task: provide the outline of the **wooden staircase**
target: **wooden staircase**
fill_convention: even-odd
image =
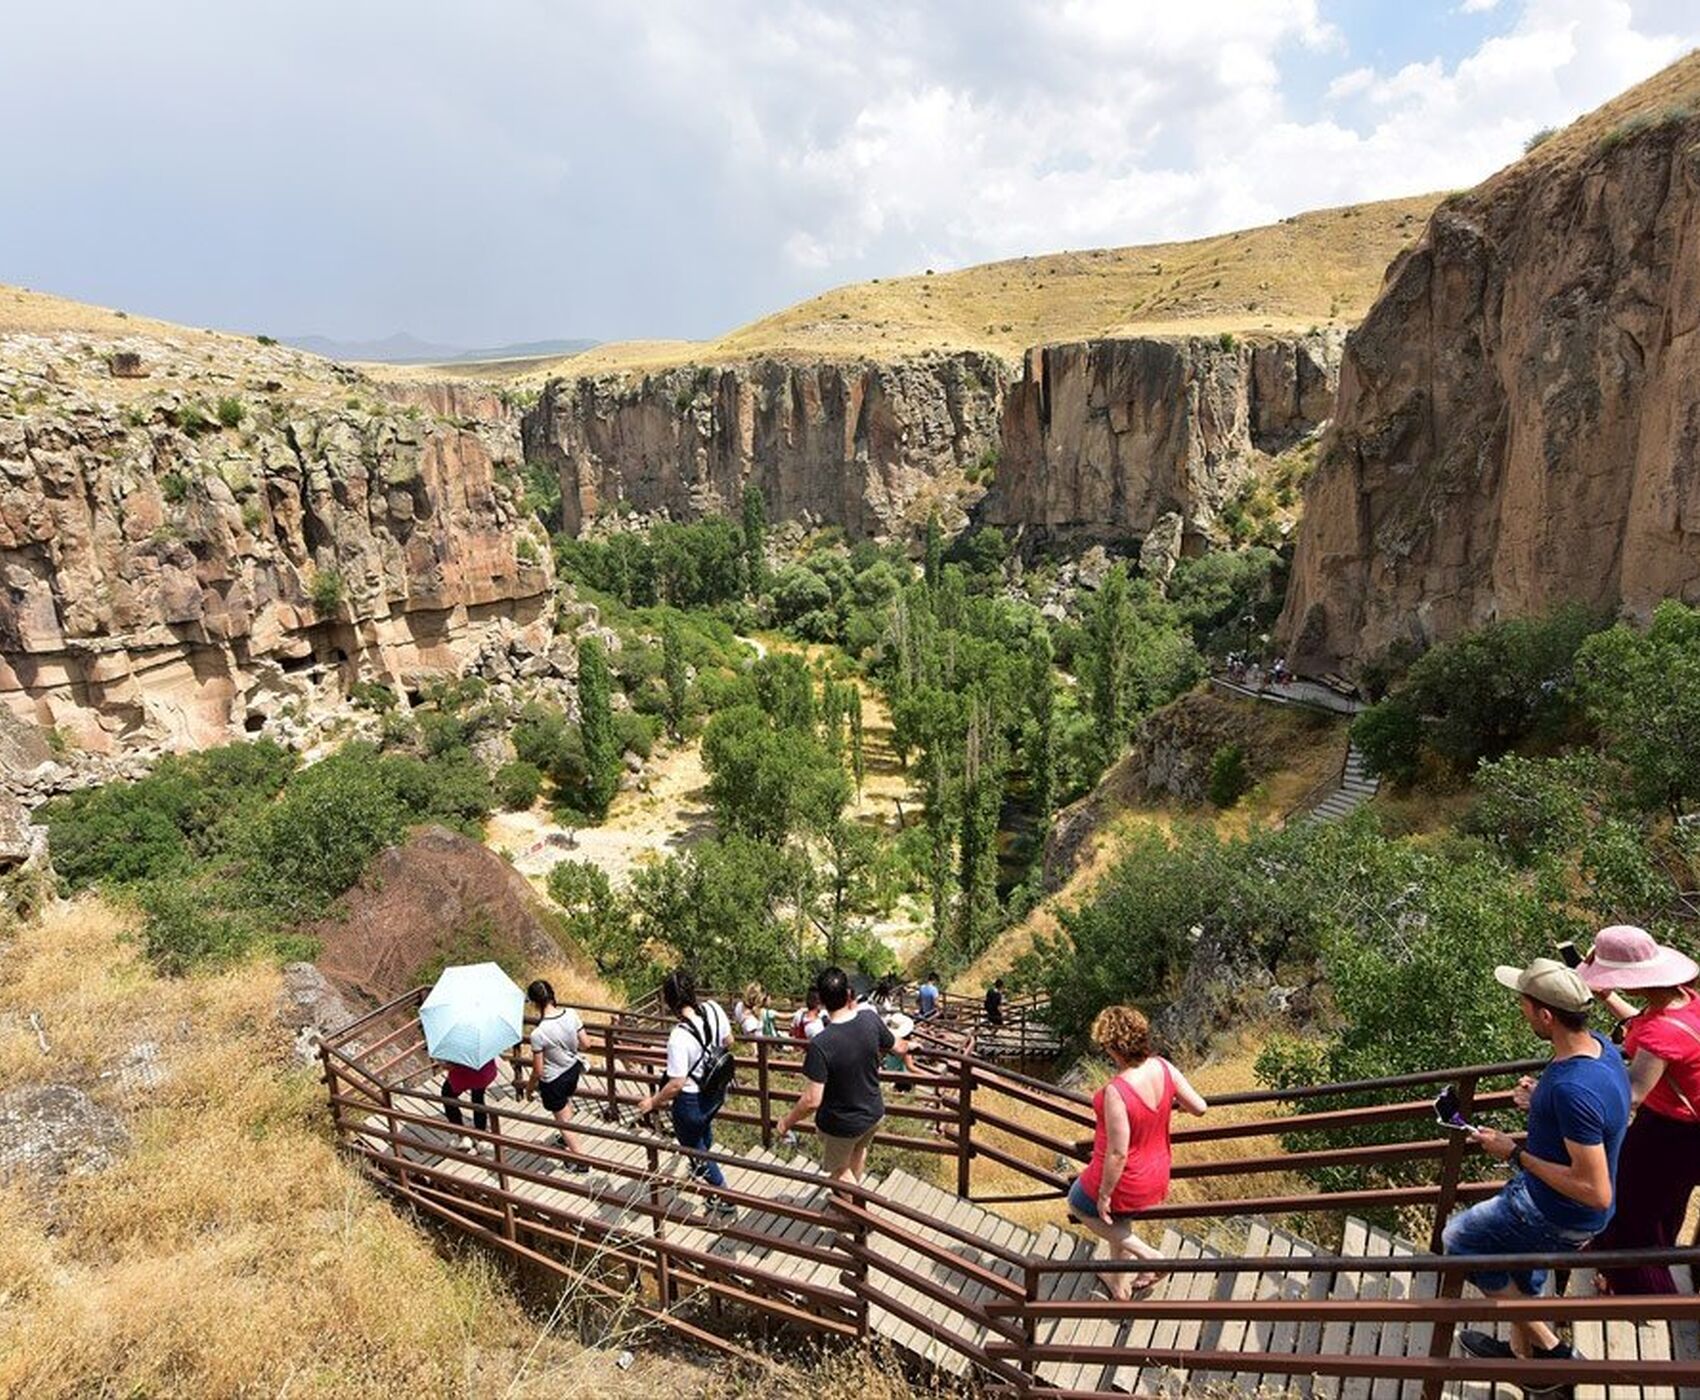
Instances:
[[[763,1279],[782,1315],[830,1322],[852,1316],[865,1296],[869,1331],[914,1362],[960,1378],[973,1370],[967,1353],[987,1345],[989,1328],[946,1300],[994,1301],[986,1276],[1019,1281],[1018,1255],[1055,1261],[1100,1259],[1107,1249],[1093,1238],[1059,1223],[1033,1230],[895,1167],[864,1183],[877,1199],[867,1213],[890,1227],[870,1237],[865,1280],[848,1283],[839,1232],[804,1219],[826,1206],[828,1186],[772,1175],[767,1167],[813,1172],[810,1158],[757,1148],[741,1155],[717,1154],[729,1189],[770,1205],[747,1207],[725,1225],[711,1223],[681,1199],[665,1230],[673,1244]],[[1060,1391],[1162,1396],[1214,1393],[1296,1395],[1323,1400],[1417,1400],[1423,1387],[1413,1380],[1292,1376],[1262,1369],[1259,1358],[1320,1350],[1369,1357],[1426,1357],[1431,1324],[1152,1319],[1133,1302],[1120,1317],[1040,1320],[1033,1337],[1041,1345],[1239,1352],[1247,1364],[1233,1373],[1096,1361],[1044,1361],[1034,1369],[1038,1385]],[[668,1139],[645,1132],[652,1145],[585,1137],[590,1173],[566,1175],[562,1159],[534,1150],[554,1135],[542,1124],[508,1117],[501,1127],[501,1162],[459,1150],[459,1131],[446,1124],[407,1123],[399,1155],[380,1132],[359,1139],[373,1156],[395,1155],[462,1184],[473,1198],[505,1175],[514,1194],[554,1218],[578,1218],[611,1243],[644,1237],[650,1224],[638,1210],[682,1186],[686,1164]],[[1205,1237],[1168,1227],[1161,1252],[1174,1259],[1262,1258],[1269,1266],[1260,1272],[1170,1274],[1150,1299],[1399,1299],[1434,1295],[1434,1275],[1321,1273],[1305,1263],[1324,1251],[1262,1218],[1220,1220]],[[1693,1324],[1611,1322],[1577,1325],[1577,1345],[1592,1357],[1629,1360],[1700,1356]],[[1415,1254],[1416,1247],[1356,1218],[1347,1218],[1342,1254],[1377,1258]],[[1045,1275],[1039,1301],[1087,1299],[1100,1289],[1095,1272]],[[1578,1387],[1583,1400],[1679,1400],[1675,1387]],[[1490,1383],[1454,1382],[1445,1394],[1489,1400]],[[492,1091],[491,1105],[512,1104],[510,1090]]]

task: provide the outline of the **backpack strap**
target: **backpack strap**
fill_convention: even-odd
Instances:
[[[687,1017],[683,1023],[701,1047],[701,1052],[689,1072],[693,1076],[699,1073],[713,1046],[720,1038],[717,1034],[713,1042],[706,1033],[713,1030],[708,1010],[709,1003],[697,1008],[698,1016],[702,1023],[700,1029],[696,1022]]]

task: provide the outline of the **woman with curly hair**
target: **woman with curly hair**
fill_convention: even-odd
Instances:
[[[1091,1028],[1091,1041],[1114,1061],[1117,1073],[1094,1095],[1095,1137],[1091,1160],[1066,1195],[1072,1216],[1109,1242],[1112,1260],[1157,1259],[1162,1256],[1135,1233],[1129,1213],[1157,1206],[1167,1197],[1171,1166],[1170,1119],[1176,1105],[1189,1114],[1204,1115],[1208,1105],[1180,1072],[1151,1050],[1149,1024],[1144,1014],[1132,1006],[1112,1005],[1100,1011]],[[1163,1275],[1155,1273],[1113,1273],[1100,1276],[1110,1298],[1125,1301],[1148,1294]]]

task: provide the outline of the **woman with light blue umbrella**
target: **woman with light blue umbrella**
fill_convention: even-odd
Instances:
[[[494,962],[445,968],[421,1007],[420,1016],[429,1055],[449,1068],[442,1090],[447,1120],[457,1128],[465,1126],[458,1100],[462,1093],[468,1094],[474,1106],[473,1125],[481,1133],[487,1128],[488,1117],[482,1110],[486,1092],[497,1076],[499,1056],[523,1038],[524,993]],[[462,1135],[457,1143],[462,1151],[494,1151],[493,1145]]]

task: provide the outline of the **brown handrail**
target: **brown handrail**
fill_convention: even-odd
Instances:
[[[1044,1384],[1037,1367],[1058,1360],[1232,1374],[1249,1368],[1242,1352],[1040,1342],[1037,1323],[1127,1315],[1125,1304],[1042,1299],[1041,1286],[1073,1275],[1150,1270],[1171,1274],[1432,1275],[1436,1298],[1347,1302],[1336,1299],[1167,1299],[1148,1304],[1150,1318],[1277,1323],[1316,1331],[1309,1349],[1257,1356],[1249,1370],[1419,1380],[1432,1392],[1442,1376],[1535,1382],[1567,1377],[1637,1384],[1700,1381],[1700,1361],[1551,1363],[1461,1360],[1446,1355],[1457,1322],[1534,1315],[1556,1320],[1700,1319],[1700,1299],[1460,1299],[1457,1291],[1467,1273],[1511,1268],[1579,1266],[1576,1254],[1455,1257],[1438,1255],[1248,1257],[1112,1261],[1039,1258],[994,1243],[918,1207],[845,1183],[813,1206],[684,1176],[671,1184],[683,1195],[725,1200],[820,1231],[821,1244],[739,1222],[722,1233],[813,1265],[844,1264],[836,1279],[801,1280],[761,1266],[694,1250],[668,1234],[681,1214],[656,1194],[661,1153],[689,1162],[709,1155],[580,1115],[572,1127],[587,1138],[641,1146],[641,1165],[591,1160],[638,1193],[622,1202],[638,1229],[566,1213],[507,1186],[544,1186],[567,1197],[602,1198],[586,1184],[518,1164],[509,1128],[518,1122],[553,1128],[553,1118],[500,1102],[486,1103],[489,1131],[451,1130],[494,1145],[495,1161],[410,1139],[404,1129],[421,1126],[446,1134],[441,1095],[378,1079],[349,1039],[390,1012],[405,1018],[376,1042],[387,1050],[405,1033],[422,991],[395,999],[320,1046],[337,1135],[404,1197],[487,1242],[529,1258],[544,1248],[596,1247],[654,1281],[661,1306],[645,1310],[667,1323],[672,1305],[695,1290],[831,1335],[867,1337],[875,1306],[969,1361],[995,1389],[1031,1396],[1093,1395]],[[1476,1097],[1477,1084],[1534,1069],[1532,1062],[1510,1062],[1212,1099],[1214,1104],[1287,1104],[1297,1113],[1176,1131],[1176,1178],[1235,1181],[1295,1169],[1410,1165],[1439,1175],[1415,1184],[1171,1204],[1138,1213],[1142,1219],[1207,1220],[1224,1216],[1418,1205],[1432,1207],[1436,1230],[1453,1203],[1493,1193],[1497,1182],[1463,1180],[1463,1140],[1452,1136],[1200,1161],[1185,1159],[1190,1145],[1228,1139],[1330,1133],[1431,1118],[1427,1101],[1403,1100],[1337,1108],[1339,1101],[1454,1080],[1477,1108],[1507,1102],[1505,1092]],[[891,1106],[891,1114],[942,1130],[925,1145],[957,1158],[959,1195],[968,1195],[975,1160],[997,1163],[1055,1192],[1067,1177],[985,1139],[987,1131],[1078,1160],[1086,1097],[1001,1068],[981,1057],[943,1047],[926,1052],[947,1073],[924,1080],[930,1103]],[[774,1076],[796,1076],[798,1043],[780,1036],[740,1040],[740,1070],[757,1078],[736,1092],[757,1111],[727,1110],[727,1121],[755,1122],[769,1138],[772,1116],[790,1097]],[[631,1105],[625,1085],[652,1086],[665,1029],[615,1014],[605,1032],[607,1104],[615,1113]],[[1429,1356],[1385,1357],[1322,1352],[1321,1326],[1348,1321],[1422,1324],[1430,1329]],[[1587,1268],[1700,1262],[1700,1248],[1590,1253]],[[744,1160],[740,1166],[759,1176],[822,1190],[820,1176],[769,1161]],[[487,1187],[403,1154],[403,1143],[441,1163],[477,1166],[499,1182]],[[983,1101],[990,1094],[1052,1116],[1054,1130],[1017,1120]],[[958,1287],[904,1266],[892,1255],[902,1249],[962,1280]],[[517,1150],[549,1162],[576,1158],[564,1148],[526,1138]],[[943,1314],[941,1318],[891,1295],[885,1277]],[[886,1132],[878,1140],[909,1148],[924,1140]]]

